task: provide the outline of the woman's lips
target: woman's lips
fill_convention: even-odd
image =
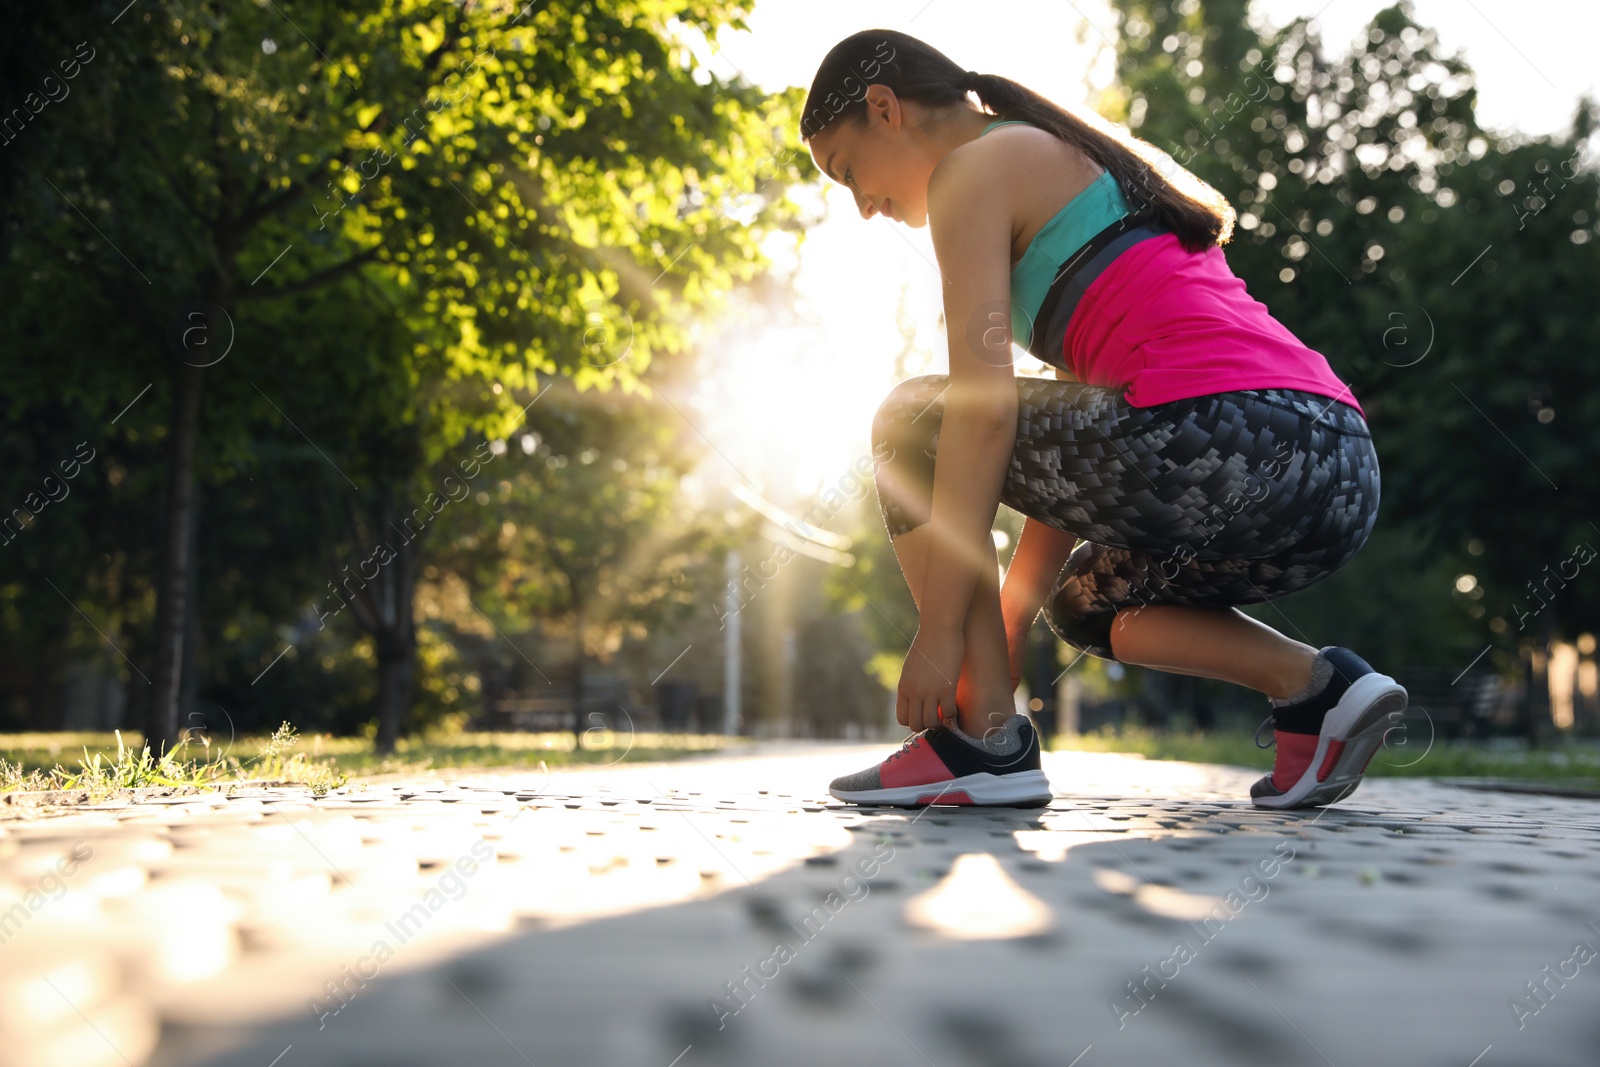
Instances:
[[[891,202],[887,197],[883,203],[882,212],[885,216],[893,219],[894,217],[890,209]]]

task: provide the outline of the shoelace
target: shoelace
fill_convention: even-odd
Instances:
[[[1262,731],[1270,726],[1275,727],[1275,716],[1269,715],[1258,727],[1254,738],[1256,746],[1261,749],[1269,749],[1274,747],[1276,743],[1275,735],[1265,744],[1262,743],[1261,738]]]
[[[899,750],[889,756],[887,761],[891,761],[899,758],[904,755],[912,748],[916,747],[925,731],[920,731],[909,736],[902,744]]]

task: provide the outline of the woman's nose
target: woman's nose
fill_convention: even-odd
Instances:
[[[873,217],[878,213],[876,209],[869,200],[853,189],[852,193],[855,199],[860,213],[863,219],[869,219]]]

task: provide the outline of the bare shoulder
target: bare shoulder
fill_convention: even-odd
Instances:
[[[929,188],[930,221],[943,205],[947,212],[959,204],[963,210],[977,196],[1010,218],[1019,237],[1028,236],[1098,177],[1101,169],[1080,150],[1035,125],[1002,126],[947,153],[932,172]]]
[[[982,172],[989,181],[1026,182],[1029,178],[1037,179],[1041,171],[1071,177],[1081,177],[1085,184],[1098,175],[1099,167],[1080,150],[1046,130],[1032,125],[1017,124],[999,127],[949,152],[933,170],[933,181],[937,183],[942,172],[950,171],[962,174],[972,171]]]
[[[992,142],[997,129],[987,136],[978,138],[952,149],[936,164],[930,176],[928,191],[930,208],[936,203],[947,203],[966,194],[980,190],[990,195],[1002,192],[1008,183],[1003,180],[1009,154],[996,151],[996,147]]]

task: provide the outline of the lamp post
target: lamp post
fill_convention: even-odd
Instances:
[[[725,641],[723,723],[722,732],[730,736],[738,732],[741,708],[741,623],[740,614],[742,601],[738,582],[743,559],[737,547],[729,550],[726,560],[726,575],[724,627]]]

